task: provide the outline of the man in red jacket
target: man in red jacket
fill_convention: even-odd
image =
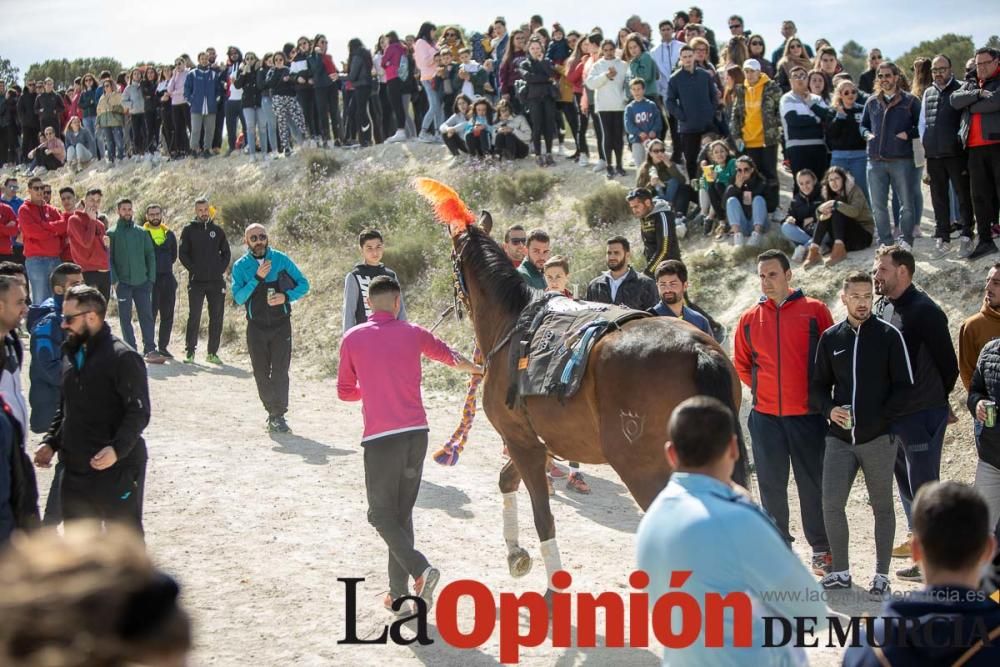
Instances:
[[[801,290],[789,287],[792,275],[788,258],[781,251],[769,250],[758,256],[758,271],[763,295],[755,305],[741,315],[734,340],[734,363],[741,379],[752,391],[753,405],[748,422],[762,505],[774,518],[779,530],[788,542],[794,541],[789,532],[789,512],[787,492],[790,459],[799,496],[803,530],[813,552],[813,570],[818,575],[829,574],[832,563],[822,508],[822,473],[825,449],[826,419],[810,410],[808,402],[809,381],[820,334],[833,324],[831,313],[823,302],[804,296]]]
[[[109,242],[104,223],[98,218],[103,196],[101,189],[94,188],[87,191],[84,202],[84,210],[75,212],[68,220],[67,229],[73,262],[82,267],[85,284],[97,288],[108,300],[111,287],[108,250]]]
[[[13,242],[20,232],[17,220],[17,216],[12,207],[5,203],[0,202],[0,260],[12,261],[14,259],[13,252]]]
[[[59,211],[52,206],[45,203],[44,196],[45,186],[40,178],[31,178],[28,183],[29,195],[30,199],[21,206],[18,213],[18,219],[24,243],[25,267],[28,276],[31,298],[34,303],[40,303],[52,296],[49,278],[52,272],[61,261],[60,256],[62,250],[63,238],[66,234],[66,222]]]

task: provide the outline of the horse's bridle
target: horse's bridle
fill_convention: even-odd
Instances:
[[[471,318],[472,311],[468,291],[462,270],[462,257],[469,242],[468,231],[466,236],[459,246],[453,249],[452,255],[453,281],[453,288],[456,316],[461,320],[463,316],[462,306]],[[484,357],[484,369],[488,369],[492,359],[497,352],[509,342],[516,326],[516,323]],[[477,349],[479,344],[477,339]]]

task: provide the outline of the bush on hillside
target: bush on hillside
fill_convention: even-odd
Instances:
[[[430,264],[435,242],[441,240],[432,235],[405,234],[397,238],[388,239],[384,256],[384,263],[394,271],[402,284],[412,286],[422,275]],[[440,252],[447,252],[447,249],[441,249]]]
[[[496,198],[503,206],[511,207],[540,201],[545,198],[558,181],[557,177],[550,173],[539,169],[525,171],[518,171],[511,174],[504,174],[497,177],[495,182]]]
[[[312,181],[318,181],[329,177],[341,169],[341,165],[332,155],[325,151],[319,150],[312,150],[303,153],[303,159],[306,165],[306,172]]]
[[[280,230],[292,241],[304,243],[309,243],[329,240],[330,228],[330,211],[314,198],[306,198],[295,202],[280,210],[277,215],[277,223]]]
[[[577,201],[574,207],[575,212],[583,218],[588,226],[592,228],[624,221],[630,217],[631,211],[625,198],[627,191],[623,186],[616,182],[608,182],[597,188]]]
[[[241,238],[247,225],[252,223],[269,224],[274,208],[274,200],[270,195],[259,192],[249,192],[241,194],[234,195],[219,202],[217,220],[229,238],[233,240]]]

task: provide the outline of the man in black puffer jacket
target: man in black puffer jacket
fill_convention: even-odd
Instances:
[[[209,315],[209,334],[207,360],[214,364],[222,364],[217,354],[221,343],[221,338],[226,288],[224,276],[230,265],[231,250],[224,232],[211,218],[208,200],[201,198],[195,201],[196,218],[181,231],[179,258],[182,264],[189,272],[188,294],[189,300],[189,315],[186,332],[186,348],[185,363],[194,363],[194,356],[197,344],[203,303],[207,298]]]
[[[975,421],[974,428],[978,458],[975,480],[975,486],[984,496],[989,506],[991,527],[996,528],[1000,519],[1000,424],[986,427],[986,403],[991,401],[996,405],[1000,400],[1000,339],[994,339],[985,345],[980,354],[972,379],[968,394],[967,406]]]

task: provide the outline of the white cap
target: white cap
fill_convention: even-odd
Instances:
[[[751,69],[757,71],[761,71],[761,66],[758,60],[752,58],[744,61],[742,68],[745,69]]]

